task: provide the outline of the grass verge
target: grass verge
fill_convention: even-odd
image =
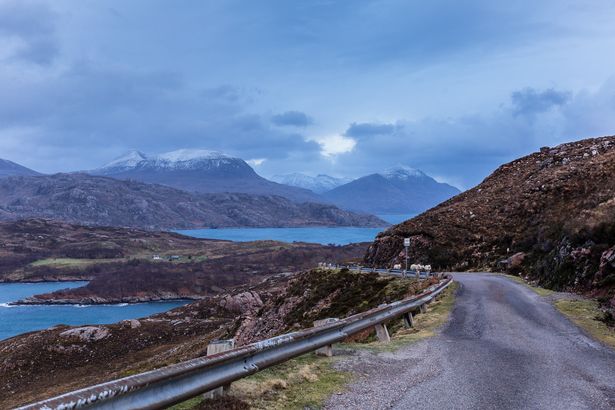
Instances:
[[[339,345],[344,348],[367,349],[375,352],[390,351],[394,351],[410,343],[416,342],[426,338],[434,336],[437,330],[445,324],[448,320],[454,304],[456,291],[459,286],[457,282],[452,282],[439,299],[427,305],[427,314],[419,314],[414,316],[414,327],[409,329],[404,328],[401,320],[387,324],[391,338],[391,342],[387,344],[380,343],[375,340],[375,336],[371,335],[369,343],[346,343]]]
[[[608,346],[615,348],[615,329],[611,328],[601,321],[597,319],[602,312],[599,308],[598,302],[590,300],[566,300],[562,299],[555,302],[555,307],[577,325],[588,333],[594,338]]]
[[[173,410],[218,409],[273,409],[277,410],[292,409],[320,409],[328,397],[343,390],[348,383],[352,381],[352,374],[335,369],[334,365],[337,360],[341,360],[344,356],[322,357],[309,353],[260,372],[254,375],[233,383],[231,390],[223,399],[205,400],[199,397],[172,407]],[[440,298],[428,305],[427,313],[416,315],[414,319],[414,327],[410,329],[403,328],[401,319],[387,325],[391,336],[391,343],[387,344],[378,343],[371,334],[367,337],[368,343],[343,343],[336,345],[334,349],[367,349],[376,352],[397,350],[405,345],[433,336],[438,328],[447,322],[454,303],[455,294],[458,284],[454,281],[442,294]]]
[[[80,267],[87,266],[100,263],[106,263],[123,261],[123,259],[88,259],[66,258],[47,258],[49,259],[44,259],[33,262],[30,265],[34,267],[44,266],[61,267]]]
[[[351,373],[335,370],[332,365],[340,357],[319,357],[312,353],[304,355],[260,372],[252,376],[233,382],[231,390],[225,397],[213,400],[205,400],[198,397],[170,408],[174,410],[214,409],[220,408],[237,409],[249,408],[254,409],[319,409],[329,396],[343,389],[346,384],[351,381]]]
[[[555,291],[536,286],[530,284],[521,277],[512,275],[505,274],[501,274],[504,276],[531,289],[532,290],[540,296],[544,296],[543,297],[552,295],[552,294],[556,293]]]

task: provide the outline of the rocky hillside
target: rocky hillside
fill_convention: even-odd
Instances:
[[[455,197],[417,217],[382,232],[368,250],[365,261],[373,265],[390,265],[403,259],[403,237],[411,237],[410,257],[412,261],[430,263],[442,269],[503,270],[525,274],[548,287],[592,292],[615,307],[615,137],[603,137],[564,144],[551,148],[546,147],[535,153],[501,166],[478,186]]]
[[[245,344],[312,325],[313,320],[335,316],[343,317],[421,292],[433,282],[378,276],[373,273],[360,274],[343,271],[313,270],[295,275],[283,275],[269,278],[253,286],[247,286],[232,293],[222,294],[178,308],[168,312],[137,320],[127,320],[116,324],[92,326],[71,327],[60,325],[50,329],[17,336],[0,342],[0,407],[12,408],[22,404],[101,382],[157,368],[204,355],[210,340],[235,337],[239,345]]]
[[[308,203],[298,204],[282,197],[224,193],[210,194],[196,194],[164,186],[79,174],[57,174],[49,176],[17,176],[0,179],[0,220],[14,220],[24,218],[45,218],[87,225],[124,226],[151,229],[216,227],[286,227],[322,225],[329,226],[386,226],[384,222],[375,217],[348,212],[331,205]]]

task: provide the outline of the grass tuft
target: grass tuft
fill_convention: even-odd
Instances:
[[[603,314],[598,302],[590,300],[559,300],[554,303],[557,309],[590,335],[604,344],[615,349],[615,330],[599,319]]]

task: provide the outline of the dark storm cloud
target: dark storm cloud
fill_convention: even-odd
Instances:
[[[284,126],[307,127],[313,123],[313,119],[305,113],[298,111],[291,111],[293,110],[271,116],[271,120],[273,124],[280,126]]]
[[[391,134],[395,131],[396,127],[394,124],[372,123],[352,123],[346,131],[344,135],[360,139],[360,138]]]
[[[595,91],[612,73],[615,5],[607,0],[584,3],[572,0],[518,1],[514,2],[421,0],[292,1],[282,0],[209,2],[185,0],[180,8],[164,0],[0,0],[0,147],[1,155],[46,172],[94,167],[132,147],[151,154],[179,148],[211,148],[261,162],[273,174],[301,171],[357,176],[401,162],[456,181],[465,186],[474,184],[500,163],[541,146],[590,135],[613,133],[615,113],[614,87],[607,85]]]
[[[414,121],[398,121],[395,133],[382,134],[377,138],[359,138],[353,152],[340,159],[347,168],[355,168],[357,173],[362,174],[383,169],[397,163],[405,164],[420,168],[433,175],[439,176],[463,188],[468,188],[478,183],[501,164],[527,154],[545,145],[553,145],[592,136],[611,135],[615,130],[615,80],[606,83],[595,93],[584,92],[576,94],[566,91],[552,89],[540,90],[527,88],[511,93],[510,101],[494,112],[443,119],[430,118]],[[524,115],[519,115],[521,107]]]
[[[55,16],[46,5],[39,2],[24,0],[5,0],[0,3],[0,39],[12,44],[12,49],[7,57],[32,63],[42,65],[50,64],[58,54],[59,49],[55,36]]]
[[[553,88],[541,91],[531,88],[527,88],[522,90],[514,92],[511,97],[515,114],[530,115],[544,112],[554,107],[561,106],[567,103],[571,97],[571,93],[569,92],[558,91]]]
[[[319,153],[320,145],[306,140],[300,134],[281,131],[270,126],[268,118],[248,112],[250,93],[231,86],[202,90],[189,84],[178,73],[113,69],[102,69],[87,63],[81,63],[58,76],[54,82],[42,84],[36,82],[3,83],[0,87],[7,98],[0,101],[0,118],[3,124],[0,128],[36,127],[40,130],[20,137],[23,146],[34,145],[47,148],[49,152],[58,152],[63,147],[69,147],[90,161],[76,162],[74,167],[91,167],[101,164],[128,147],[136,147],[148,153],[155,153],[180,147],[195,147],[219,150],[247,158],[263,158],[274,159],[285,158],[295,151]]]

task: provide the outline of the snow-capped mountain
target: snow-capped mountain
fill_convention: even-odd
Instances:
[[[317,193],[322,193],[328,191],[351,181],[351,178],[338,178],[323,174],[320,174],[314,177],[303,173],[292,173],[290,174],[276,175],[272,177],[273,181],[283,184],[308,189]]]
[[[41,175],[35,171],[13,162],[5,159],[0,159],[0,178],[10,176],[17,176],[28,175],[26,176],[35,175]]]
[[[412,178],[422,178],[428,176],[420,170],[406,166],[400,165],[396,167],[390,168],[381,173],[380,174],[387,179],[392,180],[408,180]]]
[[[199,149],[181,149],[175,151],[149,156],[139,151],[133,150],[113,160],[104,166],[88,173],[95,175],[102,175],[120,179],[128,179],[170,186],[192,192],[232,192],[282,196],[297,202],[325,202],[322,198],[308,190],[276,183],[259,176],[243,159],[230,156],[219,152]]]
[[[387,170],[381,173],[376,173],[362,177],[324,193],[324,197],[339,206],[348,209],[378,214],[412,214],[422,212],[459,193],[458,189],[450,185],[438,182],[423,172],[419,170],[405,166],[399,166]]]

